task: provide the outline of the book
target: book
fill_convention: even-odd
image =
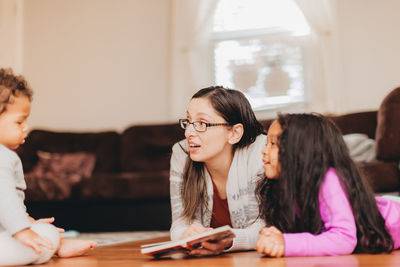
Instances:
[[[180,256],[184,256],[188,254],[191,250],[201,247],[201,242],[207,241],[208,242],[216,242],[227,239],[234,238],[235,235],[231,227],[227,225],[225,225],[200,234],[194,235],[180,240],[163,242],[147,244],[141,246],[141,253],[145,255],[156,257],[171,256],[171,255]]]

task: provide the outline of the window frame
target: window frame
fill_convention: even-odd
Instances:
[[[290,112],[305,112],[307,105],[310,101],[310,93],[309,91],[311,83],[310,77],[312,64],[311,63],[311,50],[310,46],[311,32],[306,34],[302,34],[284,27],[274,27],[272,28],[264,28],[244,30],[228,31],[213,31],[210,36],[210,49],[212,52],[212,67],[211,69],[213,73],[214,83],[216,82],[215,56],[215,49],[218,43],[222,41],[251,39],[268,40],[284,40],[298,44],[301,50],[302,58],[301,63],[303,67],[303,92],[302,99],[288,101],[281,103],[270,104],[271,103],[256,107],[252,107],[254,112],[264,118],[268,118],[275,117],[277,111]],[[287,94],[282,96],[273,96],[265,97],[266,99],[271,98],[275,99],[289,97]]]

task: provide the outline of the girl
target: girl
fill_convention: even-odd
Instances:
[[[185,131],[185,139],[174,145],[171,160],[170,181],[172,216],[171,239],[175,240],[201,233],[222,225],[229,225],[233,227],[236,237],[232,240],[215,243],[203,242],[202,248],[190,251],[190,255],[213,255],[218,254],[227,249],[234,250],[254,248],[259,232],[263,225],[262,220],[256,220],[258,216],[258,209],[254,191],[258,180],[264,176],[261,161],[261,151],[266,140],[262,125],[257,121],[249,103],[241,92],[220,87],[210,87],[199,90],[192,98],[186,112],[186,119],[181,119],[180,124]]]
[[[60,239],[60,232],[64,231],[51,225],[55,218],[35,220],[27,214],[24,202],[24,192],[26,188],[21,161],[13,150],[23,144],[27,135],[27,120],[30,114],[30,104],[32,96],[32,92],[24,78],[20,76],[15,76],[10,70],[0,69],[0,248],[0,265],[14,265],[39,264],[47,262],[55,252],[59,257],[70,257],[85,254],[96,246],[95,242],[88,240],[82,240]]]
[[[355,164],[350,157],[340,132],[332,122],[320,115],[308,114],[279,115],[278,120],[271,125],[268,132],[268,141],[262,152],[265,174],[268,179],[262,180],[257,188],[257,194],[260,206],[260,215],[267,223],[267,227],[261,231],[256,246],[257,251],[272,256],[302,256],[341,255],[350,254],[354,251],[366,253],[376,253],[389,252],[400,247],[400,202],[380,197],[375,197],[361,176]]]

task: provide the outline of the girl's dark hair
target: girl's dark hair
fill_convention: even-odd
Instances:
[[[283,232],[309,232],[317,235],[323,231],[323,224],[319,210],[319,200],[318,195],[326,173],[330,167],[335,168],[342,186],[347,194],[354,214],[357,230],[357,252],[376,253],[389,252],[393,249],[394,243],[385,226],[385,222],[377,207],[373,192],[362,176],[349,154],[347,147],[339,130],[330,120],[319,114],[278,114],[278,121],[282,128],[282,133],[279,139],[279,162],[281,166],[281,172],[278,179],[265,179],[259,182],[256,192],[260,207],[260,216],[269,225],[274,225]],[[303,220],[296,218],[296,203],[298,211]]]
[[[234,145],[234,149],[246,147],[251,144],[256,140],[257,136],[263,133],[263,128],[256,118],[250,104],[244,95],[240,91],[231,89],[226,89],[220,86],[211,86],[213,87],[203,88],[193,95],[192,99],[197,98],[207,98],[217,113],[230,125],[234,125],[239,123],[243,124],[244,132],[240,141]],[[188,156],[183,175],[183,184],[181,193],[183,201],[183,217],[191,221],[195,218],[195,213],[199,206],[202,210],[207,209],[207,199],[206,182],[204,176],[204,162],[193,162]]]
[[[6,69],[0,68],[0,114],[5,111],[12,98],[10,97],[20,94],[27,96],[31,101],[33,93],[27,82],[23,76],[18,76],[14,75],[11,69]]]

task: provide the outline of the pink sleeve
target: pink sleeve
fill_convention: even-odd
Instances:
[[[355,249],[357,242],[357,231],[354,216],[348,198],[341,185],[335,170],[331,167],[327,172],[319,193],[319,201],[321,218],[323,222],[323,231],[319,234],[312,234],[307,232],[299,233],[283,233],[285,245],[285,256],[313,256],[336,255],[342,255],[351,254]]]

